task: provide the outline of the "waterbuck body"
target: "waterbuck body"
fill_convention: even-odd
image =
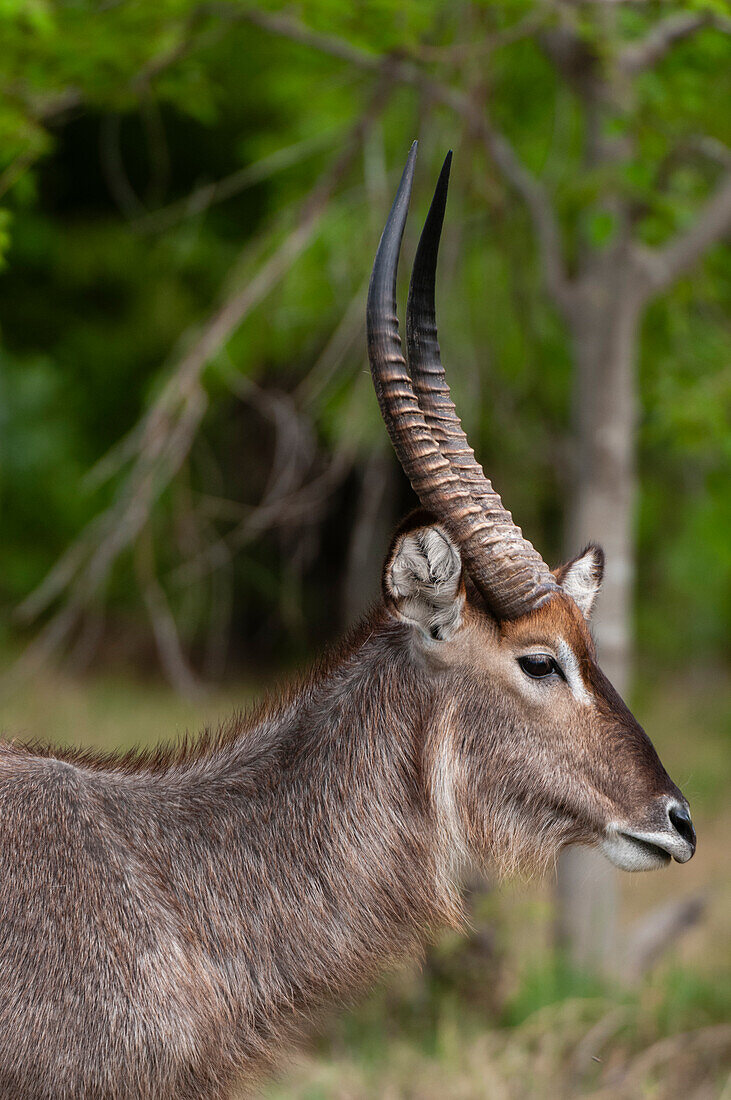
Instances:
[[[245,724],[239,721],[187,753],[111,762],[82,756],[36,753],[9,745],[0,751],[0,1096],[19,1098],[224,1097],[237,1073],[267,1060],[292,1026],[326,1001],[354,991],[389,959],[413,947],[429,929],[456,917],[457,902],[437,821],[431,813],[425,761],[434,721],[447,702],[441,684],[413,669],[404,642],[405,626],[376,617],[323,669],[282,703]]]
[[[696,845],[687,804],[662,767],[652,744],[599,670],[587,622],[601,579],[603,556],[595,546],[553,574],[515,527],[465,443],[444,381],[430,303],[446,181],[444,172],[417,256],[409,306],[410,374],[395,338],[394,275],[415,158],[413,151],[378,253],[369,299],[369,344],[376,389],[396,451],[425,507],[398,529],[384,565],[382,599],[366,622],[312,674],[278,701],[185,748],[115,758],[8,743],[0,746],[0,1098],[35,1100],[225,1100],[241,1077],[253,1079],[322,1005],[351,996],[390,961],[420,946],[439,926],[461,922],[459,871],[469,860],[500,869],[550,864],[565,843],[598,844],[617,865],[632,871],[689,859]]]

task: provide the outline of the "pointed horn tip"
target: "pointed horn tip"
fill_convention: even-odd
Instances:
[[[445,158],[438,178],[429,212],[425,226],[431,222],[433,218],[438,218],[440,230],[445,211],[451,170],[452,154],[451,149]]]
[[[368,296],[367,319],[371,316],[373,295],[381,279],[385,263],[391,266],[395,292],[395,280],[401,241],[406,222],[415,172],[415,165],[418,146],[418,140],[413,140],[389,214],[378,247],[372,270]],[[395,246],[395,256],[390,256],[390,264],[388,264],[388,254]]]
[[[397,190],[388,220],[387,225],[405,197],[407,207],[410,198],[415,172],[415,168],[418,149],[418,140],[414,140],[410,148]]]
[[[412,142],[402,176],[394,203],[394,207],[402,193],[407,192],[410,198],[411,190],[415,173],[415,163],[417,158],[418,148],[418,138]]]

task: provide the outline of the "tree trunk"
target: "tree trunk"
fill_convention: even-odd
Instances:
[[[567,554],[574,557],[590,540],[599,543],[607,553],[604,581],[593,625],[602,667],[621,695],[626,692],[631,651],[631,608],[634,567],[634,546],[636,386],[635,369],[639,298],[625,263],[616,254],[582,283],[579,305],[570,316],[576,367],[574,418],[575,459],[573,492],[567,522]],[[616,872],[598,851],[576,847],[564,851],[559,864],[557,906],[557,940],[575,967],[606,971],[614,956],[616,945]]]

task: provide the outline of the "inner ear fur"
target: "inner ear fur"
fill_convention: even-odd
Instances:
[[[461,626],[465,594],[461,559],[458,549],[443,526],[437,522],[432,514],[424,510],[418,510],[410,515],[395,532],[385,564],[382,577],[382,589],[385,602],[400,620],[414,624],[434,640],[448,640]]]
[[[584,549],[581,554],[554,571],[554,575],[565,593],[573,599],[587,620],[590,618],[601,586],[604,572],[605,556],[602,548],[592,543]]]

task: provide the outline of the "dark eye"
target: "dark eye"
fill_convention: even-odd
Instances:
[[[545,679],[553,674],[562,675],[561,671],[554,658],[546,654],[537,654],[535,655],[529,655],[518,658],[518,662],[522,670],[529,676],[534,679]]]

